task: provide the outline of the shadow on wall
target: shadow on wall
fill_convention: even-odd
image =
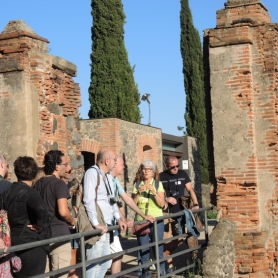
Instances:
[[[123,159],[125,168],[124,171],[124,189],[127,193],[127,184],[129,183],[128,172],[128,166],[126,162],[126,156],[124,152],[123,155]]]
[[[194,190],[197,196],[198,201],[201,207],[203,206],[202,201],[202,189],[201,174],[200,159],[200,155],[196,145],[191,144],[191,149],[189,153],[190,158],[189,171],[189,175],[192,181],[194,188]]]
[[[84,159],[84,171],[85,171],[94,165],[95,165],[95,153],[84,151],[82,151],[81,154],[83,155]]]

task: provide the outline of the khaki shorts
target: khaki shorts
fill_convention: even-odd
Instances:
[[[45,272],[49,272],[51,270],[55,270],[60,269],[64,267],[70,266],[71,254],[71,243],[69,242],[64,242],[60,243],[56,243],[50,244],[50,258],[47,258],[46,268]],[[64,274],[60,274],[53,276],[56,277],[68,277],[68,273]]]

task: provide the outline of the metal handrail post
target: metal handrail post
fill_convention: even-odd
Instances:
[[[160,263],[159,250],[159,246],[158,241],[159,243],[158,235],[158,231],[157,220],[153,223],[154,227],[154,231],[155,243],[155,248],[156,262],[157,260],[156,264],[157,274],[157,278],[160,278]]]
[[[209,239],[208,232],[208,226],[207,215],[207,211],[204,211],[204,215],[205,229],[205,236],[206,244],[208,244],[208,237]]]
[[[79,244],[80,248],[81,257],[82,267],[82,277],[86,277],[86,261],[85,248],[85,244],[84,237],[83,235],[80,239],[80,246]]]

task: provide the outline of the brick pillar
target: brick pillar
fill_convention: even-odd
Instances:
[[[210,90],[215,173],[217,181],[217,204],[222,210],[223,216],[235,222],[237,227],[235,236],[236,258],[235,273],[240,277],[271,277],[271,273],[277,274],[276,266],[278,226],[276,213],[278,205],[277,177],[278,173],[277,164],[278,157],[277,133],[278,77],[277,72],[278,26],[271,23],[270,17],[264,5],[259,0],[228,0],[225,4],[225,9],[217,11],[217,25],[215,29],[205,30],[205,37],[209,63],[211,92]]]
[[[67,155],[71,161],[74,168],[79,168],[83,166],[83,160],[80,155],[81,143],[81,136],[79,135],[78,108],[81,104],[80,99],[80,92],[78,84],[74,83],[73,78],[77,74],[76,66],[69,62],[59,57],[48,54],[48,40],[39,36],[23,21],[10,21],[3,31],[0,35],[0,115],[1,119],[0,126],[1,131],[0,142],[0,152],[7,155],[10,164],[20,155],[28,155],[36,158],[39,164],[42,164],[44,153],[51,149],[60,149]]]

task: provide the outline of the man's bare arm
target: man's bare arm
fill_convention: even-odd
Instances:
[[[193,205],[192,209],[194,210],[195,209],[199,209],[199,206],[198,202],[197,197],[193,188],[190,182],[185,185],[185,186],[190,195],[191,199],[192,199]],[[198,206],[196,206],[197,204]]]
[[[145,219],[153,223],[155,220],[155,218],[151,216],[146,216],[138,207],[135,203],[133,199],[125,192],[119,196],[121,196],[121,197],[128,206],[139,215],[144,219]]]
[[[76,219],[70,215],[70,212],[68,208],[67,199],[65,198],[61,198],[57,200],[58,207],[58,211],[61,218],[70,225],[73,226],[77,225],[76,224]]]

